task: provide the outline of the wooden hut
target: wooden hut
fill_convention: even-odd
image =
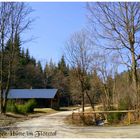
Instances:
[[[27,101],[29,99],[36,99],[38,106],[39,107],[49,107],[55,109],[59,109],[60,105],[60,101],[61,91],[57,89],[10,89],[8,96],[8,99],[12,100],[16,100],[17,102],[22,100],[23,101]]]

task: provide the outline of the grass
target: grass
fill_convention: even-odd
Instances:
[[[27,117],[20,116],[20,117],[16,115],[8,113],[9,114],[4,115],[0,115],[0,127],[8,126],[8,125],[18,122],[22,121],[27,119]]]
[[[82,119],[78,114],[78,112],[76,112],[73,114],[73,118],[72,115],[67,116],[67,118],[65,120],[66,123],[69,124],[80,126],[84,126],[82,125],[86,126],[93,125],[95,124],[94,119],[94,115],[92,113],[93,109],[91,107],[87,109],[84,111],[89,113],[90,114],[85,114],[84,117],[84,122]],[[122,113],[113,113],[109,114],[106,116],[108,121],[104,121],[107,122],[103,125],[106,126],[124,126],[128,125],[128,121],[127,114],[124,114],[124,117],[122,117]],[[131,114],[131,124],[140,124],[140,120],[135,121],[134,116],[134,114]],[[102,110],[102,105],[97,105],[96,107],[95,105],[95,110],[98,111]],[[96,115],[98,115],[97,113]]]
[[[81,118],[78,113],[74,113],[73,117],[72,119],[72,115],[67,116],[64,120],[66,124],[70,125],[81,126],[93,126],[94,124],[95,123],[91,120],[93,120],[93,116],[91,115],[84,115],[84,119],[81,114]]]
[[[60,111],[72,111],[74,109],[80,108],[77,106],[70,106],[68,107],[62,107],[61,106]]]
[[[78,113],[74,113],[72,118],[72,115],[67,116],[64,121],[65,121],[65,123],[69,125],[82,126],[89,126],[93,125],[91,126],[95,125],[94,120],[93,122],[94,118],[93,120],[94,116],[92,114],[84,115],[84,122]],[[136,121],[132,118],[134,117],[131,113],[131,122],[132,123],[128,124],[128,120],[127,115],[125,116],[123,120],[119,121],[116,121],[116,118],[112,120],[115,120],[112,122],[111,123],[108,119],[108,123],[105,123],[104,126],[107,127],[112,126],[116,127],[123,126],[133,125],[140,124],[140,119]],[[112,114],[113,117],[117,117],[117,118],[119,117],[115,115],[115,116]],[[117,115],[119,115],[118,113]]]
[[[50,114],[60,112],[51,108],[35,108],[34,111],[36,113],[45,113]]]

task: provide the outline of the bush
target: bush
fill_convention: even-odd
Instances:
[[[6,110],[6,112],[10,112],[17,113],[17,108],[15,104],[15,101],[9,100],[8,99]]]
[[[33,112],[33,111],[37,104],[35,100],[36,99],[32,99],[28,101],[24,104],[20,104],[20,105],[15,103],[15,101],[10,100],[7,102],[7,106],[6,111],[9,112],[17,113],[24,114]]]
[[[82,112],[81,114],[77,113],[73,113],[71,118],[71,115],[66,118],[66,122],[67,121],[70,123],[78,125],[83,125],[87,126],[94,125],[93,117],[94,119],[93,114],[86,114],[83,116]]]
[[[26,114],[27,112],[25,106],[26,105],[16,105],[17,109],[17,113],[22,114]]]
[[[125,97],[125,98],[120,100],[119,105],[119,110],[127,110],[131,108],[132,108],[133,105],[132,104],[131,98],[129,97]]]
[[[108,114],[107,119],[109,123],[117,123],[121,121],[125,114],[121,112],[114,112],[116,113],[112,113]]]
[[[37,104],[35,100],[36,99],[32,99],[28,101],[28,102],[23,105],[16,105],[18,113],[24,114],[33,112],[33,110],[36,106]]]
[[[85,115],[84,117],[85,123],[84,121],[85,125],[89,125],[87,126],[92,125],[94,124],[93,119],[93,114],[89,114],[91,115]]]
[[[117,123],[123,120],[126,114],[121,112],[115,112],[117,113],[112,113],[108,114],[108,121],[111,123]],[[131,108],[132,104],[129,97],[125,97],[125,98],[120,100],[119,104],[119,108],[117,109],[122,110],[129,110],[127,109]],[[111,109],[114,110],[116,109]]]
[[[33,112],[34,109],[37,105],[37,103],[35,99],[31,99],[31,101],[30,99],[28,103],[27,101],[27,112]]]

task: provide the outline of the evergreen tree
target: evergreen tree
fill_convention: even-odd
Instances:
[[[67,66],[65,60],[64,56],[63,55],[61,59],[59,63],[58,61],[58,69],[65,75],[63,76],[68,76],[69,70],[68,64]]]
[[[26,55],[25,53],[26,63],[29,63],[30,61],[30,56],[29,51],[30,50],[26,49]]]
[[[37,66],[41,74],[43,73],[43,71],[42,66],[40,61],[38,61]]]

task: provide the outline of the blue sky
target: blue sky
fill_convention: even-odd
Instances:
[[[29,48],[30,54],[36,58],[37,60],[41,60],[41,62],[43,65],[52,58],[52,60],[56,63],[58,62],[63,54],[63,50],[65,45],[66,40],[68,39],[73,32],[78,31],[83,28],[86,24],[87,20],[86,19],[86,3],[82,2],[54,2],[31,2],[33,3],[28,3],[34,10],[34,12],[30,15],[34,18],[36,18],[37,19],[33,22],[32,29],[24,34],[24,38],[27,39],[32,37],[32,36],[36,38],[32,41],[27,43],[22,47],[27,48]]]

